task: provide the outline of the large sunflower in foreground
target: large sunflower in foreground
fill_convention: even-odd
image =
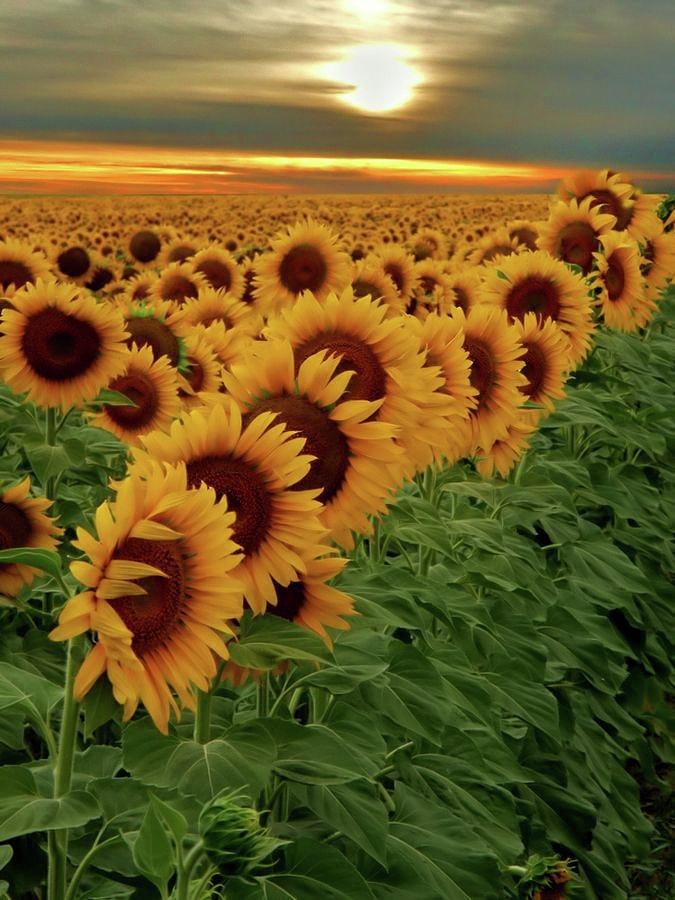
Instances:
[[[34,284],[38,279],[49,279],[51,274],[47,260],[43,254],[33,251],[29,245],[13,240],[0,241],[0,288],[4,295],[10,295],[26,285]]]
[[[319,522],[321,506],[316,499],[317,490],[297,490],[296,487],[309,471],[311,458],[302,452],[304,440],[287,432],[282,424],[275,424],[275,414],[265,412],[245,426],[236,404],[231,401],[225,404],[216,403],[211,408],[192,410],[173,424],[168,434],[154,433],[141,438],[146,453],[135,451],[137,467],[143,468],[154,458],[172,463],[185,462],[187,469],[188,485],[196,487],[203,483],[215,490],[217,497],[227,496],[229,506],[236,514],[233,538],[243,551],[243,558],[235,573],[244,584],[245,598],[254,613],[264,612],[266,605],[275,603],[276,594],[274,581],[284,586],[306,569],[303,559],[321,545],[326,530]]]
[[[270,321],[266,333],[271,338],[288,339],[294,348],[296,371],[305,360],[322,349],[342,357],[337,370],[354,372],[343,400],[381,401],[375,419],[400,427],[399,437],[403,440],[410,429],[424,430],[423,405],[430,401],[428,374],[424,372],[424,356],[405,316],[386,318],[386,307],[366,297],[356,299],[350,287],[340,295],[330,294],[322,303],[307,291],[291,309],[284,310],[281,315]]]
[[[229,654],[221,635],[231,634],[229,622],[242,614],[242,585],[231,575],[241,559],[232,537],[233,513],[228,512],[226,498],[217,499],[210,489],[189,490],[185,467],[164,467],[156,463],[145,466],[143,477],[131,474],[119,485],[115,501],[102,504],[95,514],[97,537],[80,528],[74,545],[85,553],[85,559],[71,563],[71,572],[86,589],[67,602],[50,637],[60,641],[91,630],[98,638],[76,676],[74,691],[80,701],[102,674],[107,673],[116,700],[123,705],[127,721],[142,702],[160,731],[166,734],[171,710],[178,715],[180,707],[194,708],[194,687],[207,691],[217,670],[215,656],[225,659]]]
[[[533,313],[541,320],[551,318],[568,338],[573,366],[579,364],[590,348],[591,336],[594,328],[592,318],[592,302],[588,288],[582,277],[573,272],[562,261],[555,259],[543,250],[523,253],[505,260],[487,270],[481,293],[481,301],[505,310],[511,321],[522,319],[529,313]]]
[[[470,384],[477,392],[475,409],[471,410],[466,428],[467,443],[471,447],[478,446],[488,451],[495,441],[506,437],[509,424],[515,420],[518,409],[523,401],[521,388],[527,383],[522,373],[524,351],[515,329],[509,324],[505,311],[480,304],[465,315],[462,310],[455,310],[451,315],[459,324],[464,334],[464,347],[471,363]]]
[[[653,299],[647,296],[644,285],[644,278],[640,270],[641,260],[638,245],[625,233],[613,231],[601,237],[602,252],[595,254],[596,268],[592,276],[591,285],[597,292],[596,300],[602,311],[603,320],[608,327],[630,332],[642,327],[651,319],[656,305]]]
[[[347,559],[336,556],[325,556],[308,560],[306,572],[297,580],[284,587],[277,587],[277,603],[267,608],[267,614],[278,616],[315,632],[332,648],[332,641],[325,626],[345,631],[350,627],[343,617],[356,615],[353,599],[345,593],[325,583],[340,573],[347,563]]]
[[[124,370],[109,382],[108,388],[129,398],[135,405],[131,406],[103,404],[100,411],[91,414],[91,424],[113,433],[126,443],[134,445],[139,444],[139,436],[155,430],[167,430],[171,423],[180,413],[182,406],[178,393],[179,384],[177,371],[170,365],[165,355],[155,360],[150,347],[133,347],[128,353]]]
[[[519,416],[507,427],[507,433],[503,438],[496,440],[488,450],[477,447],[477,458],[475,462],[476,469],[480,475],[486,478],[493,476],[496,470],[502,478],[508,474],[529,447],[532,434],[537,430],[536,420]]]
[[[600,212],[593,204],[593,198],[589,196],[580,202],[573,199],[568,203],[562,201],[553,205],[548,220],[541,225],[538,243],[539,248],[570,265],[578,266],[584,275],[588,275],[593,265],[593,254],[600,250],[600,236],[613,229],[617,219],[612,215]]]
[[[123,369],[127,351],[124,341],[127,336],[121,315],[111,307],[97,304],[93,297],[81,293],[73,285],[39,281],[34,285],[28,285],[22,290],[19,308],[5,309],[0,319],[0,374],[15,393],[27,392],[29,400],[45,407],[61,407],[64,411],[92,400]]]
[[[311,291],[320,301],[331,292],[341,290],[350,280],[350,260],[348,255],[337,249],[335,236],[326,226],[308,221],[297,225],[273,241],[271,251],[260,258],[257,263],[255,298],[261,312],[267,314],[289,305],[304,291]]]
[[[518,319],[512,322],[524,351],[522,374],[527,382],[519,388],[529,401],[542,407],[548,412],[553,410],[554,402],[564,397],[564,388],[571,362],[569,340],[550,317],[543,320],[533,313],[527,313],[523,319]],[[540,417],[540,410],[521,410],[521,419],[537,421]]]
[[[276,340],[252,345],[246,364],[236,365],[222,375],[225,387],[249,420],[262,412],[274,413],[285,427],[306,440],[305,451],[314,457],[309,470],[295,487],[318,491],[318,498],[323,505],[321,520],[336,541],[347,548],[353,546],[351,531],[369,535],[373,529],[368,516],[385,512],[387,499],[400,479],[402,452],[393,439],[397,430],[389,424],[371,420],[381,405],[381,400],[347,400],[348,386],[354,373],[340,370],[340,358],[322,351],[307,358],[297,368],[292,347],[287,341]]]
[[[55,550],[61,530],[46,513],[52,501],[30,497],[30,480],[27,476],[23,481],[0,492],[0,550],[9,550],[17,547]],[[30,584],[38,573],[33,567],[15,563],[0,563],[0,595],[14,597],[24,585]]]

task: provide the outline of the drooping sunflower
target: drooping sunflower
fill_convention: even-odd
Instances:
[[[489,449],[477,448],[477,458],[475,462],[476,471],[484,478],[492,477],[496,470],[501,477],[505,477],[512,469],[529,447],[532,434],[537,430],[536,419],[519,416],[508,425],[506,436],[495,441]]]
[[[20,547],[25,548],[42,548],[52,550],[56,548],[61,530],[46,513],[52,502],[42,498],[34,498],[30,496],[30,480],[27,476],[23,481],[0,492],[0,550],[7,550]],[[0,563],[0,595],[15,597],[24,585],[29,585],[38,573],[33,567],[15,563]]]
[[[644,285],[644,279],[640,269],[641,258],[638,246],[626,232],[613,231],[601,237],[602,252],[595,254],[596,269],[592,274],[590,285],[597,292],[596,301],[601,309],[604,321],[608,327],[630,332],[644,326],[651,319],[656,305],[653,299],[647,296]]]
[[[272,250],[257,260],[256,288],[253,292],[260,310],[264,314],[269,314],[293,303],[302,292],[311,291],[320,301],[331,292],[340,290],[349,283],[350,271],[350,258],[337,248],[337,239],[326,226],[308,220],[297,225],[272,241]]]
[[[285,340],[274,340],[251,345],[246,363],[235,365],[223,375],[224,385],[248,420],[262,412],[271,413],[292,432],[305,439],[305,451],[314,457],[308,471],[295,487],[318,492],[318,499],[323,505],[321,520],[335,541],[346,547],[353,547],[352,531],[363,534],[370,534],[373,528],[367,516],[384,513],[392,490],[400,480],[402,452],[393,439],[397,431],[392,425],[371,420],[381,405],[382,400],[348,399],[348,386],[354,373],[344,369],[339,356],[328,356],[325,350],[308,357],[297,367],[291,344]]]
[[[594,327],[592,319],[592,302],[587,285],[581,276],[573,272],[561,261],[540,250],[533,252],[526,252],[500,262],[487,269],[480,296],[482,302],[505,310],[511,321],[522,319],[529,313],[533,313],[541,319],[551,318],[569,339],[573,367],[578,365],[588,352]]]
[[[612,215],[600,212],[594,205],[594,198],[590,196],[580,202],[572,198],[568,203],[562,201],[553,205],[548,220],[541,225],[538,247],[568,264],[578,266],[584,275],[588,275],[593,265],[593,254],[600,250],[600,236],[613,229],[617,219]]]
[[[394,244],[382,244],[377,247],[372,255],[373,259],[382,266],[383,270],[391,279],[404,306],[409,302],[415,281],[414,259],[402,246]]]
[[[126,329],[129,334],[127,341],[129,346],[150,347],[156,360],[165,355],[173,367],[183,369],[185,365],[185,337],[191,327],[183,323],[181,312],[169,301],[160,301],[155,298],[141,301],[127,301],[118,305],[124,316]]]
[[[331,649],[332,641],[326,627],[347,631],[351,625],[342,618],[357,615],[353,599],[345,593],[326,583],[339,574],[347,563],[346,559],[336,556],[325,556],[308,560],[306,572],[301,574],[298,580],[292,581],[286,587],[277,587],[277,602],[267,608],[267,613],[293,622],[318,634]]]
[[[150,288],[150,296],[155,297],[161,301],[173,301],[178,304],[183,304],[189,299],[197,297],[200,290],[208,287],[207,281],[203,275],[194,271],[193,266],[189,263],[171,263],[161,271],[156,281],[153,282]]]
[[[0,288],[5,296],[11,297],[15,291],[20,289],[27,285],[35,284],[38,279],[48,280],[51,276],[47,259],[43,254],[36,252],[27,244],[14,240],[0,241]]]
[[[517,411],[523,400],[521,389],[527,382],[522,374],[524,350],[519,341],[517,331],[509,324],[505,311],[485,305],[477,305],[466,315],[459,309],[453,311],[452,316],[459,324],[464,334],[464,347],[471,363],[470,384],[477,392],[475,409],[471,410],[466,427],[467,442],[470,447],[479,446],[487,451],[491,448],[495,441],[506,437],[509,424],[515,420]]]
[[[459,320],[446,315],[440,316],[432,312],[422,321],[411,318],[410,323],[426,356],[425,367],[439,367],[442,378],[441,391],[451,399],[452,403],[446,411],[445,421],[439,422],[442,440],[434,444],[426,442],[426,446],[417,447],[415,455],[419,460],[421,468],[443,458],[453,464],[465,452],[466,430],[462,423],[476,406],[477,389],[470,382],[471,363],[468,354],[463,346],[464,336]],[[415,434],[410,434],[409,439],[416,439]]]
[[[521,344],[525,350],[522,373],[527,382],[519,388],[528,400],[539,405],[549,412],[553,410],[554,402],[564,397],[566,377],[571,365],[570,344],[564,333],[551,318],[542,319],[533,313],[527,313],[523,319],[515,319],[513,324]],[[521,410],[521,419],[539,421],[540,410]]]
[[[244,275],[235,259],[227,250],[212,243],[195,254],[192,263],[194,270],[203,276],[211,288],[224,291],[240,301],[244,290]]]
[[[190,409],[203,405],[202,394],[218,392],[222,384],[221,375],[221,364],[205,334],[202,329],[196,329],[185,337],[187,361],[187,369],[184,375],[178,375],[179,387],[178,394],[184,409]]]
[[[85,559],[71,563],[71,572],[86,589],[67,602],[50,637],[61,641],[92,630],[98,638],[76,676],[74,691],[80,701],[104,672],[111,682],[115,699],[124,706],[125,721],[132,716],[140,702],[145,706],[159,730],[166,734],[171,710],[178,716],[181,707],[195,708],[194,687],[207,691],[216,672],[216,656],[226,659],[229,653],[221,636],[231,634],[230,621],[242,615],[242,586],[232,575],[241,558],[232,537],[233,513],[228,511],[226,497],[217,498],[210,488],[189,489],[184,465],[173,468],[148,461],[142,476],[131,474],[119,485],[114,502],[102,503],[95,515],[97,537],[80,528],[75,546],[85,554]]]
[[[416,263],[414,268],[415,278],[412,294],[407,306],[407,313],[423,319],[431,312],[440,313],[447,313],[454,303],[454,292],[451,286],[451,277],[445,271],[442,263],[432,259],[427,259]]]
[[[73,285],[39,281],[34,285],[28,285],[22,290],[19,308],[5,309],[0,319],[0,370],[4,379],[15,393],[27,392],[29,400],[45,407],[61,407],[64,411],[92,400],[123,369],[126,355],[124,322],[120,314],[112,308],[97,304],[94,298],[81,292]]]
[[[400,297],[392,280],[386,273],[381,263],[372,258],[362,259],[355,263],[352,271],[351,284],[354,296],[358,298],[368,296],[386,305],[389,314],[395,315],[405,313],[405,305]]]
[[[643,236],[640,240],[642,251],[642,261],[641,270],[647,285],[647,296],[654,300],[658,300],[661,293],[673,278],[675,271],[675,231],[665,231],[663,222],[655,215],[643,231]]]
[[[188,485],[196,487],[203,483],[215,489],[217,497],[227,496],[229,506],[236,514],[233,538],[243,551],[243,559],[234,574],[243,582],[246,601],[255,613],[262,613],[268,603],[274,603],[276,595],[274,581],[284,586],[307,568],[303,560],[322,544],[326,530],[319,520],[321,506],[316,499],[317,490],[297,490],[296,486],[308,473],[311,458],[302,452],[304,440],[285,431],[283,424],[275,424],[275,414],[265,412],[245,426],[236,403],[216,403],[209,408],[192,410],[173,423],[168,434],[156,432],[142,437],[142,443],[146,452],[134,451],[137,466],[141,469],[153,458],[173,463],[184,462],[187,468]]]
[[[167,431],[173,419],[180,414],[182,406],[178,393],[179,384],[177,371],[171,366],[165,355],[156,360],[150,347],[140,347],[134,346],[128,353],[124,370],[109,382],[108,388],[129,398],[136,405],[130,406],[103,404],[99,411],[90,414],[91,424],[116,434],[124,442],[131,445],[139,445],[139,436],[157,430]]]
[[[215,322],[222,322],[228,330],[237,328],[243,333],[257,336],[262,326],[262,321],[254,308],[222,290],[206,289],[200,289],[198,296],[186,302],[181,308],[181,321],[192,326],[203,325],[206,329]]]

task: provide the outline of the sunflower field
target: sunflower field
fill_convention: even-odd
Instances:
[[[0,200],[0,897],[12,900],[324,900],[664,899],[674,895],[671,800],[675,450],[675,213],[673,199],[646,195],[620,172],[581,172],[561,183],[556,197],[235,197]]]

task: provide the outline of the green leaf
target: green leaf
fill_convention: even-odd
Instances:
[[[84,738],[90,738],[94,731],[114,718],[120,712],[120,706],[114,698],[111,685],[107,678],[99,678],[84,698],[82,705],[84,713]]]
[[[73,791],[58,799],[44,797],[39,794],[36,782],[30,770],[17,765],[0,767],[0,841],[5,841],[18,836],[35,832],[77,827],[85,824],[99,814],[94,797],[83,791]]]
[[[4,845],[0,847],[0,870],[4,868],[8,864],[12,858],[13,854],[13,849],[11,845]]]
[[[7,662],[0,661],[0,716],[4,717],[7,713],[12,714],[19,712],[27,719],[45,736],[48,730],[48,723],[51,711],[59,704],[63,695],[62,689],[45,678],[14,666]]]
[[[91,405],[96,406],[108,405],[109,406],[116,406],[137,407],[136,403],[123,393],[108,389],[104,389],[98,395]]]
[[[152,803],[146,811],[138,836],[132,848],[133,858],[140,871],[144,874],[164,891],[174,868],[173,850],[163,824],[159,818]]]
[[[72,467],[73,463],[68,453],[63,445],[54,446],[43,443],[42,444],[30,445],[25,446],[25,452],[32,470],[42,485],[49,479],[57,476]]]
[[[180,845],[188,830],[188,824],[184,815],[179,811],[167,803],[161,800],[154,794],[151,801],[158,815],[162,818],[174,837],[177,845]]]
[[[234,662],[241,666],[267,670],[275,667],[280,661],[293,660],[325,661],[330,659],[330,654],[322,640],[313,632],[275,616],[261,616],[255,617],[245,616],[242,620],[237,641],[230,644],[230,653]]]
[[[40,548],[13,548],[0,551],[0,564],[15,563],[33,567],[50,575],[59,581],[62,577],[62,563],[59,554],[54,551]]]

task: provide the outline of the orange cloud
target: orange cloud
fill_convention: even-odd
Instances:
[[[480,186],[497,190],[546,188],[575,168],[543,164],[447,159],[344,157],[269,154],[207,149],[157,147],[68,141],[0,140],[0,190],[31,193],[207,193],[284,192],[310,189],[318,184],[373,191],[396,188],[409,189],[417,185],[426,192],[454,186],[458,190]],[[632,172],[634,178],[656,181],[672,178],[670,173]]]

